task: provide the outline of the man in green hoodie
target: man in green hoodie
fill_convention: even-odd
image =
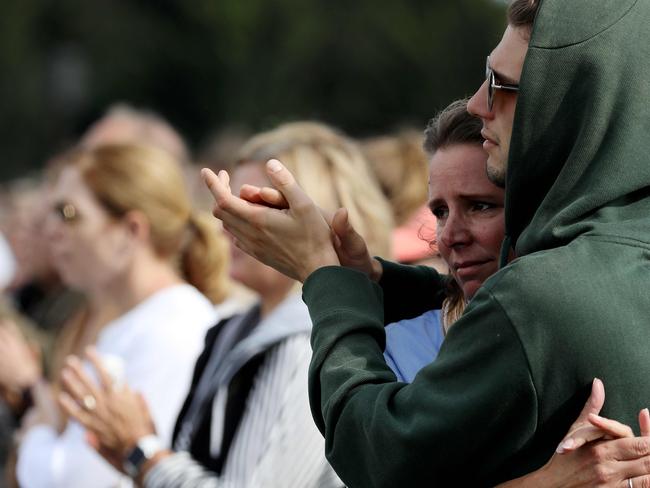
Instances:
[[[544,0],[539,3],[519,0],[516,6],[532,8],[533,29],[512,21],[489,60],[488,78],[473,98],[469,108],[483,120],[490,178],[506,183],[506,236],[504,257],[512,248],[517,258],[485,282],[447,336],[437,360],[423,369],[409,386],[398,382],[381,355],[385,344],[384,321],[412,316],[438,304],[439,297],[426,292],[441,278],[425,268],[405,268],[386,262],[365,274],[339,265],[342,248],[335,238],[333,245],[328,223],[277,160],[269,162],[269,175],[289,204],[288,210],[274,210],[240,201],[227,190],[227,175],[205,176],[218,201],[214,212],[246,251],[304,282],[303,294],[313,321],[310,393],[314,419],[325,436],[328,459],[348,486],[489,486],[538,469],[548,459],[584,403],[594,376],[603,379],[608,390],[603,414],[634,426],[636,411],[650,404],[650,299],[646,290],[650,288],[650,87],[650,44],[644,41],[650,31],[650,0]],[[338,235],[344,234],[345,212],[339,212],[330,225]],[[635,443],[640,457],[650,454],[647,438]]]

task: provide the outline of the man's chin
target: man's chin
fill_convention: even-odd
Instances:
[[[494,162],[492,157],[494,156],[490,155],[487,161],[486,166],[486,171],[488,179],[495,185],[501,188],[505,188],[505,183],[506,177],[505,170],[505,166],[502,161]]]

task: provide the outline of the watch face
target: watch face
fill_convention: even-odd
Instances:
[[[128,455],[123,463],[123,467],[126,473],[133,478],[137,477],[143,465],[147,460],[152,458],[155,454],[163,448],[159,439],[154,434],[140,438],[136,445]]]
[[[135,446],[134,448],[127,457],[124,463],[124,467],[127,472],[131,477],[136,477],[142,465],[147,459],[144,452],[139,446]]]

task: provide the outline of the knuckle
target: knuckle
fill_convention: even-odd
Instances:
[[[635,439],[632,445],[632,449],[634,453],[638,456],[644,456],[650,454],[650,447],[648,441],[643,438],[635,438]]]
[[[215,198],[215,204],[216,202],[215,208],[215,212],[217,209],[221,209],[225,210],[228,209],[228,199],[225,195],[220,195]]]
[[[589,454],[595,463],[599,463],[603,462],[606,458],[606,453],[605,449],[602,444],[591,445],[588,449]],[[600,467],[600,465],[597,466]]]
[[[643,476],[640,480],[635,478],[633,487],[634,486],[638,488],[650,488],[650,476]]]
[[[594,469],[594,473],[595,481],[599,484],[605,485],[611,480],[612,476],[612,471],[606,465],[598,464]]]

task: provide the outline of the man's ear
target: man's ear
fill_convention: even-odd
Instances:
[[[127,232],[131,237],[140,242],[145,243],[149,242],[150,236],[150,225],[148,219],[143,212],[136,210],[131,210],[123,217]]]

